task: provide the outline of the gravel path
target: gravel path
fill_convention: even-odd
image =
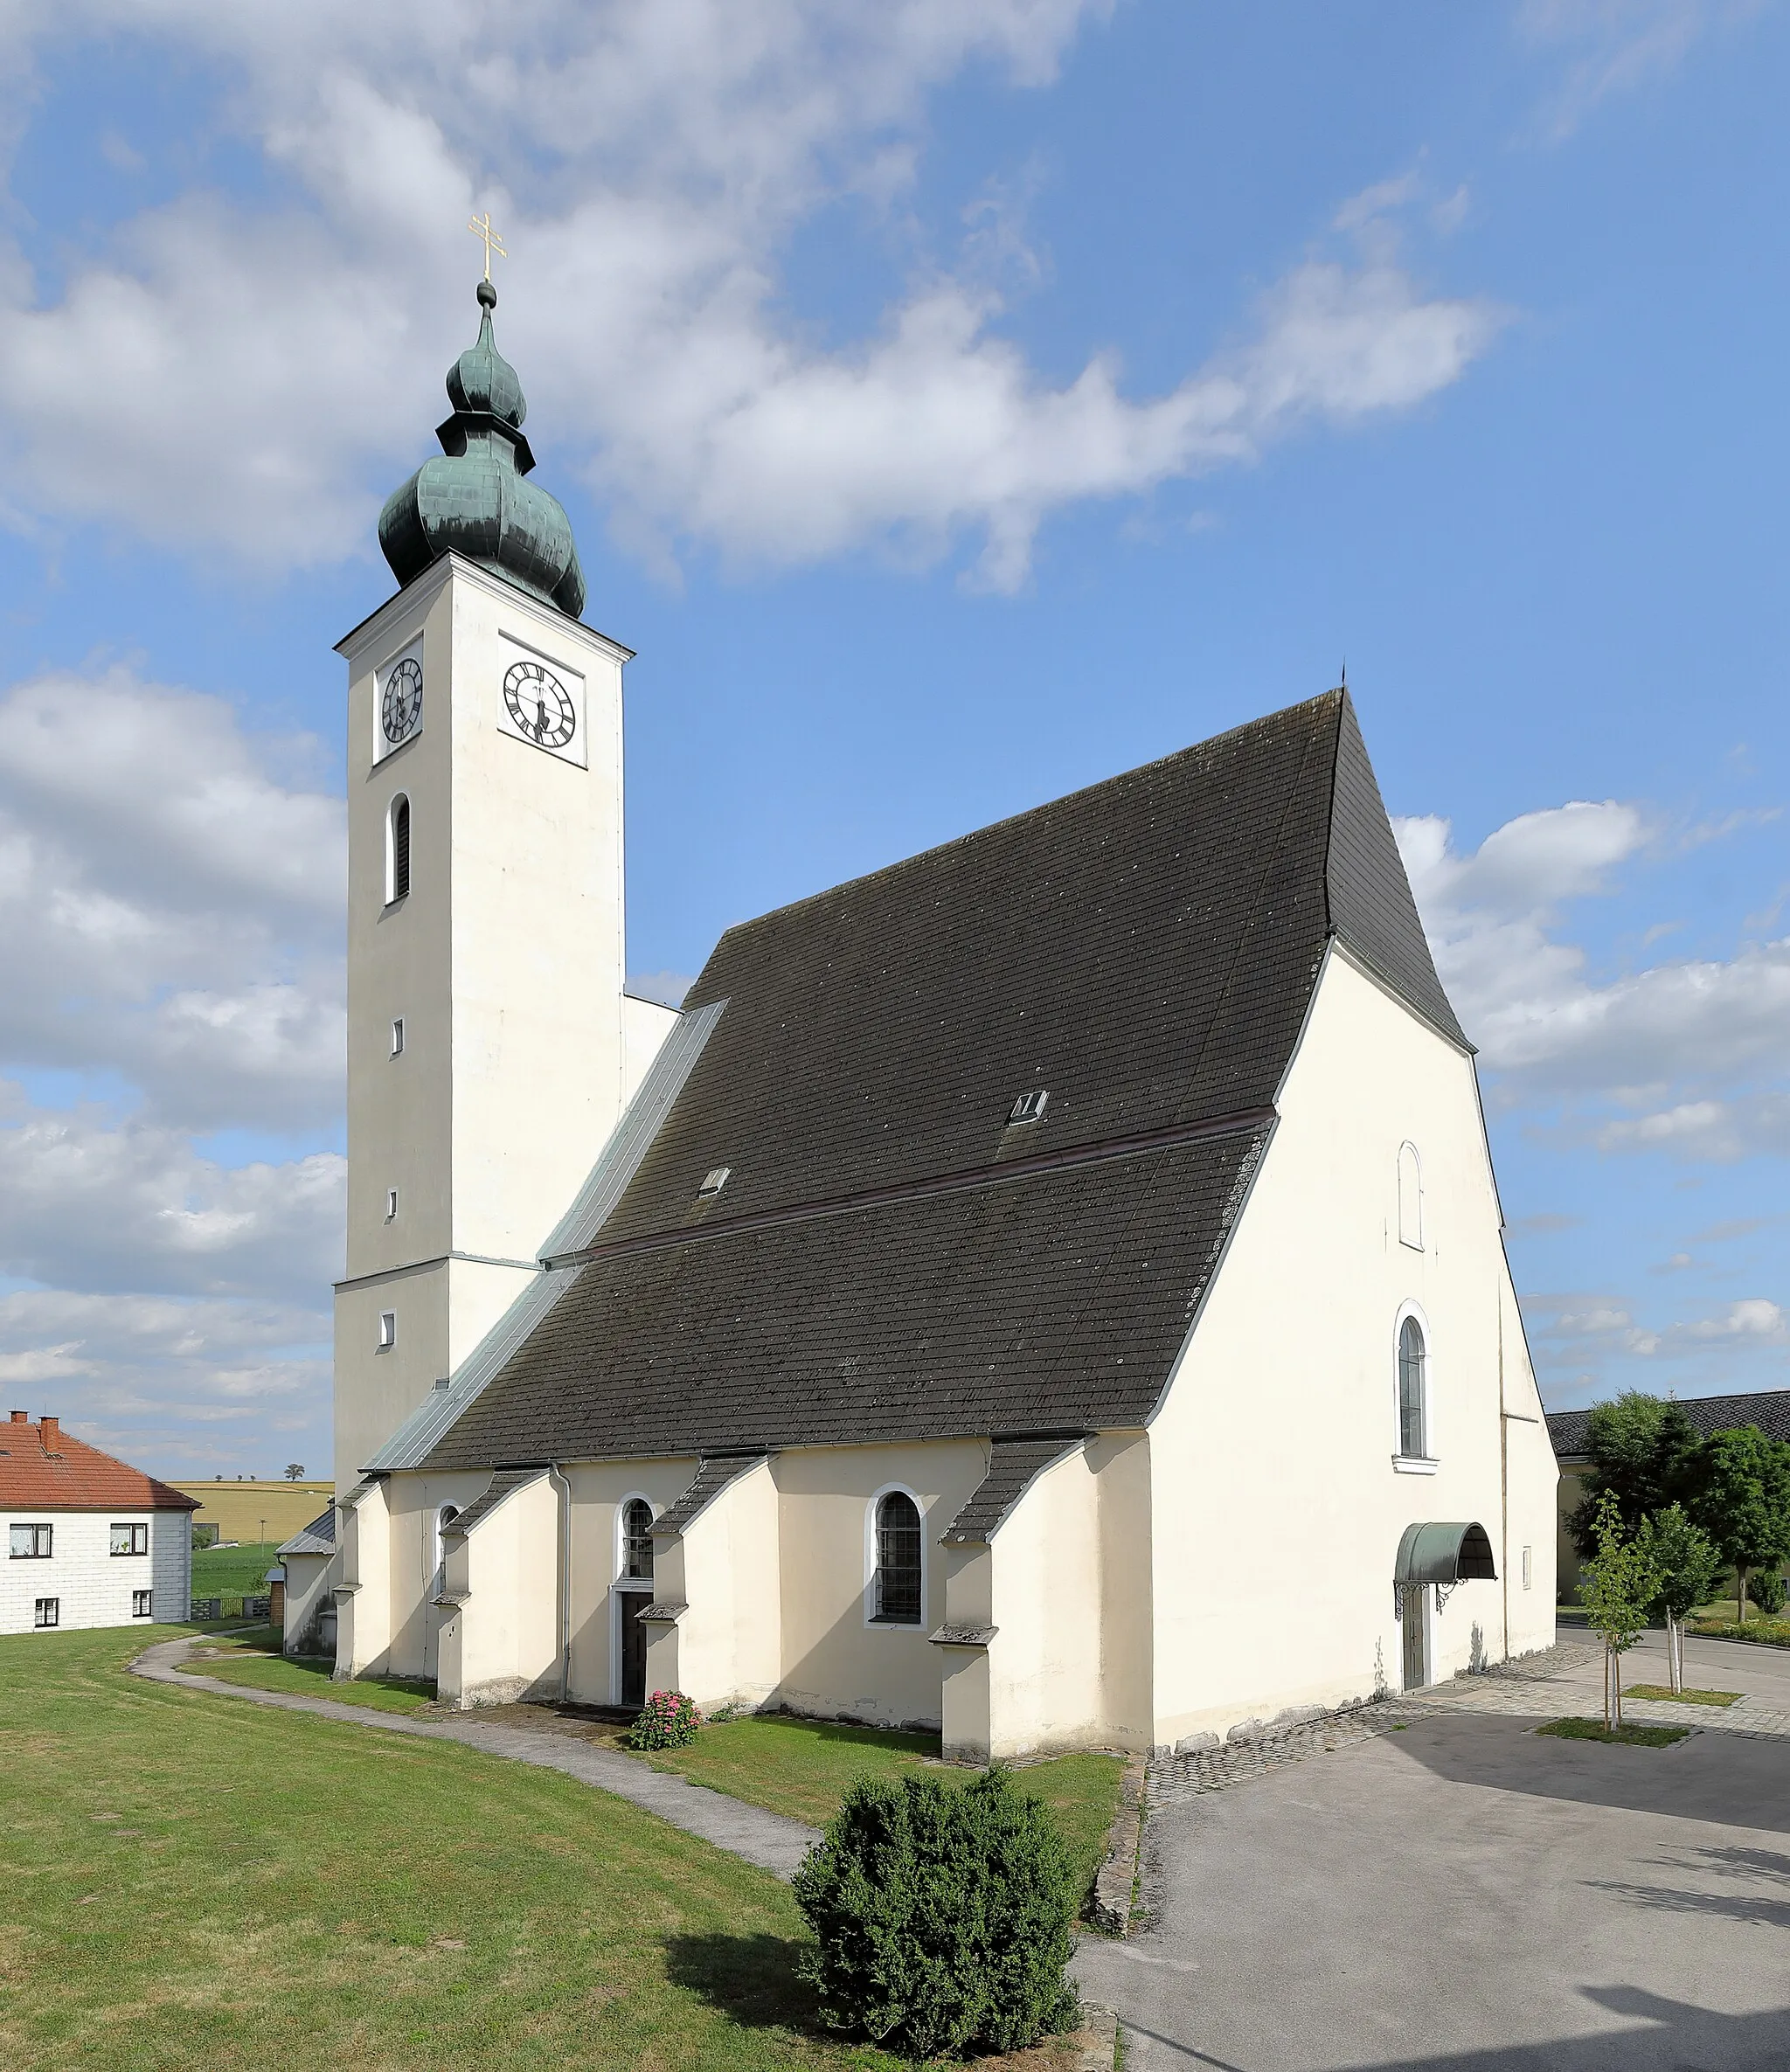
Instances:
[[[358,1728],[456,1743],[502,1757],[559,1771],[628,1801],[787,1881],[820,1833],[802,1823],[695,1784],[677,1774],[657,1771],[624,1755],[573,1739],[480,1722],[477,1716],[420,1720],[323,1699],[261,1690],[176,1668],[196,1643],[184,1637],[153,1645],[130,1664],[131,1673],[171,1687],[307,1714]]]

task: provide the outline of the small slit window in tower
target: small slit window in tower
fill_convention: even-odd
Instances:
[[[399,1202],[399,1194],[397,1188],[389,1188],[387,1192],[385,1221],[388,1223],[394,1222],[398,1212]]]
[[[711,1198],[719,1194],[730,1177],[731,1168],[724,1166],[711,1169],[704,1177],[698,1189],[698,1199]]]
[[[399,793],[393,799],[389,811],[387,837],[386,901],[388,904],[407,897],[410,889],[411,807],[407,796]]]
[[[1048,1090],[1038,1089],[1027,1091],[1016,1098],[1009,1110],[1007,1119],[1009,1126],[1037,1121],[1044,1116],[1049,1098]]]
[[[401,1054],[405,1048],[405,1022],[402,1016],[392,1019],[391,1026],[391,1056],[396,1057]]]
[[[379,1318],[378,1349],[382,1352],[392,1348],[395,1346],[396,1334],[396,1317],[394,1312],[382,1312]]]

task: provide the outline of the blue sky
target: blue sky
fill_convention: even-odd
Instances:
[[[509,238],[497,334],[527,386],[540,475],[573,515],[598,626],[640,651],[628,673],[630,967],[645,980],[692,975],[726,924],[1328,687],[1343,662],[1452,994],[1479,1044],[1515,1268],[1551,1408],[1633,1385],[1689,1393],[1789,1385],[1790,922],[1784,370],[1790,9],[1695,0],[1524,0],[1500,8],[1291,3],[1250,10],[1089,0],[658,0],[652,5],[229,9],[213,0],[77,1],[10,16],[6,319],[0,329],[0,932],[12,979],[0,1004],[0,1377],[17,1401],[164,1472],[267,1472],[327,1457],[327,1283],[340,1268],[340,634],[390,591],[372,535],[379,500],[432,447],[446,367],[473,333],[471,210],[490,207]]]

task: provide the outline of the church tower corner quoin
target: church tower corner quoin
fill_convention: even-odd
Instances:
[[[379,518],[380,542],[401,589],[337,644],[348,667],[348,1202],[345,1272],[335,1298],[335,1466],[337,1491],[346,1495],[378,1446],[452,1371],[538,1271],[536,1251],[591,1168],[674,1015],[624,997],[622,669],[632,651],[582,623],[585,583],[566,514],[533,480],[522,384],[494,342],[495,288],[482,281],[479,336],[446,379],[452,411],[436,433],[442,448],[392,495]]]

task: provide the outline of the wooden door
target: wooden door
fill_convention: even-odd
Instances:
[[[1419,1585],[1404,1585],[1401,1590],[1401,1612],[1403,1668],[1403,1688],[1407,1691],[1423,1688],[1428,1683],[1426,1638],[1426,1587]]]
[[[637,1615],[651,1601],[649,1593],[638,1591],[616,1592],[621,1627],[621,1703],[628,1707],[643,1707],[646,1696],[647,1629]]]

